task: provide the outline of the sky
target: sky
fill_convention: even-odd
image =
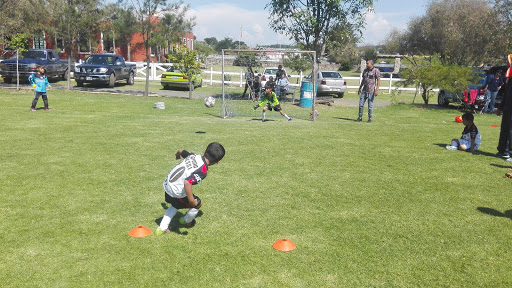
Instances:
[[[196,17],[196,25],[192,31],[198,40],[214,36],[218,41],[228,37],[236,41],[240,39],[250,46],[278,44],[293,44],[288,36],[275,33],[269,28],[268,11],[264,6],[271,1],[265,0],[185,0],[184,2],[190,5],[191,9],[190,13]],[[361,45],[366,44],[378,44],[383,43],[387,36],[394,28],[402,30],[406,28],[409,22],[413,17],[424,16],[429,0],[375,0],[374,5],[374,12],[366,14],[366,27],[363,31],[363,37]]]

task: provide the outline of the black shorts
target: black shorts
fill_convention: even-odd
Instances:
[[[175,198],[170,196],[166,193],[164,191],[165,197],[165,202],[166,202],[172,205],[174,208],[179,209],[186,209],[193,208],[193,207],[189,202],[187,197],[181,198]],[[193,195],[194,199],[196,199],[200,204],[200,198],[195,195]]]
[[[272,111],[272,109],[277,112],[282,110],[281,106],[280,105],[279,103],[278,105],[271,107],[273,106],[269,103],[267,103],[267,107],[269,111]]]

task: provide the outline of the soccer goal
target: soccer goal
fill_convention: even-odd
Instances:
[[[226,93],[224,80],[225,66],[225,54],[233,52],[248,53],[265,53],[265,50],[237,49],[222,49],[222,95],[219,107],[219,116],[223,118],[239,116],[243,116],[256,118],[261,117],[261,110],[257,112],[253,110],[255,105],[260,102],[259,99],[255,101],[249,97],[243,100],[242,95],[236,95],[232,93]],[[304,119],[309,119],[315,121],[317,113],[315,111],[316,93],[312,93],[312,109],[310,110],[306,108],[299,108],[295,105],[281,105],[288,115],[293,118]],[[292,50],[276,49],[271,52],[290,53],[311,54],[313,61],[316,59],[316,51],[300,51]],[[312,64],[313,70],[312,91],[316,91],[316,83],[317,67],[314,62]],[[267,113],[267,117],[280,117],[280,113]],[[300,86],[296,91],[300,92]]]

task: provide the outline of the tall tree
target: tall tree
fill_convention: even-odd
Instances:
[[[207,37],[209,38],[205,38],[204,41],[207,45],[215,47],[217,45],[218,41],[216,38],[217,37]]]
[[[512,48],[512,0],[495,0],[495,4],[494,4],[493,8],[497,16],[497,20],[499,27],[500,34],[498,36],[500,41],[498,45],[503,50],[505,55],[511,52]]]
[[[100,15],[98,5],[100,0],[49,0],[52,16],[52,22],[56,35],[60,36],[64,41],[65,50],[68,56],[68,72],[66,76],[67,80],[67,90],[71,89],[71,84],[69,75],[69,71],[71,71],[71,58],[74,51],[75,43],[82,37],[92,37],[92,33],[97,30]]]
[[[182,9],[183,3],[182,1],[169,4],[167,0],[120,0],[120,3],[129,2],[139,25],[138,26],[138,30],[142,36],[146,53],[146,82],[144,96],[148,96],[149,92],[149,81],[151,57],[151,45],[156,42],[161,41],[161,38],[156,41],[152,40],[154,33],[158,33],[158,27],[161,27],[161,16],[169,13],[176,14],[175,19],[185,19],[184,15],[188,9]],[[173,32],[179,34],[184,32],[180,29]],[[175,27],[180,27],[177,24]]]
[[[441,60],[444,64],[475,65],[487,64],[498,58],[504,59],[503,34],[500,30],[499,20],[495,12],[486,0],[442,0],[429,3],[426,16],[414,18],[409,24],[408,30],[404,32],[403,37],[397,37],[402,51],[409,54],[419,55],[423,54],[430,55],[439,54]]]
[[[4,0],[0,2],[0,33],[3,37],[0,37],[0,44],[4,47],[8,46],[10,40],[18,34],[25,34],[30,37],[35,34],[40,34],[48,22],[45,20],[52,17],[37,17],[42,13],[46,15],[46,1],[42,0]]]
[[[325,53],[328,42],[328,36],[335,27],[341,33],[351,34],[354,32],[360,32],[364,25],[364,15],[373,5],[373,0],[272,0],[265,6],[270,12],[270,26],[275,32],[287,34],[291,40],[303,45],[305,49],[316,51],[316,57],[315,62],[320,64],[320,59]]]

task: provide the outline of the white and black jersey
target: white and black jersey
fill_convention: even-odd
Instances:
[[[164,191],[170,196],[174,198],[183,198],[187,196],[184,187],[185,180],[191,184],[194,185],[206,178],[208,167],[203,156],[194,154],[183,150],[181,156],[184,158],[182,162],[177,165],[167,176],[163,183]]]

